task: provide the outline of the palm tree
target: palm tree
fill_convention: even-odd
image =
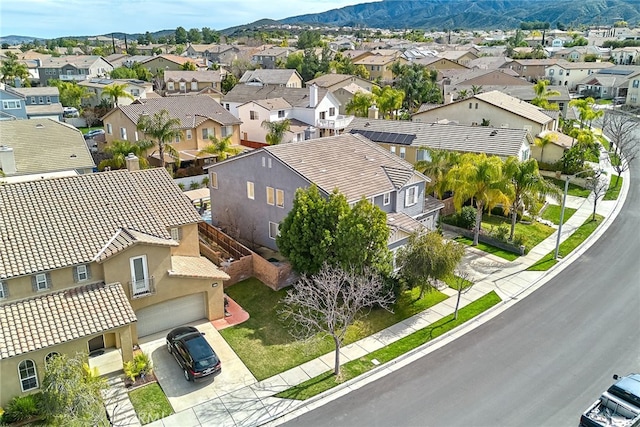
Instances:
[[[503,173],[503,163],[500,158],[483,154],[462,154],[460,163],[453,167],[447,175],[448,186],[454,193],[453,199],[455,208],[460,211],[464,202],[470,199],[474,199],[477,211],[474,232],[473,245],[477,246],[481,222],[484,209],[490,210],[498,204],[505,206],[509,205],[513,196],[513,187]]]
[[[594,119],[599,117],[603,115],[604,111],[594,111],[593,107],[595,104],[595,99],[591,97],[589,97],[582,99],[577,99],[570,101],[569,106],[574,106],[579,110],[580,127],[583,128],[585,123],[589,121],[589,125]]]
[[[462,89],[464,90],[460,90],[458,95],[457,100],[467,99],[469,91],[466,89]]]
[[[515,232],[515,227],[517,220],[517,215],[519,211],[532,207],[543,197],[550,195],[559,200],[562,192],[556,185],[549,181],[544,180],[539,172],[537,161],[532,158],[521,162],[517,157],[512,156],[507,159],[504,166],[504,173],[506,178],[510,180],[513,187],[513,196],[510,209],[511,219],[511,228],[509,240],[513,240]]]
[[[479,94],[483,92],[483,86],[479,85],[472,85],[471,90],[473,95],[475,95]]]
[[[390,117],[394,111],[396,111],[401,108],[404,100],[405,94],[402,90],[397,90],[388,85],[381,89],[375,85],[373,91],[375,102],[378,107],[383,118]]]
[[[349,114],[353,114],[358,117],[368,117],[368,111],[374,103],[373,97],[371,94],[367,94],[360,92],[356,92],[351,100],[346,104],[345,111]]]
[[[243,150],[237,147],[233,147],[231,143],[231,135],[221,139],[217,139],[214,135],[209,136],[211,143],[201,150],[199,151],[198,155],[207,154],[215,155],[218,160],[224,160],[231,156],[239,154]]]
[[[125,89],[127,85],[123,83],[124,84],[120,84],[114,83],[103,88],[102,97],[107,97],[111,100],[113,105],[117,108],[118,106],[118,100],[121,98],[127,98],[133,100],[135,99],[134,96],[127,92]]]
[[[290,131],[290,125],[291,123],[289,119],[284,119],[284,120],[272,122],[266,121],[266,120],[261,123],[262,127],[268,130],[268,132],[265,138],[267,143],[270,145],[277,145],[281,143],[286,133]]]
[[[548,98],[554,96],[559,96],[560,92],[553,90],[547,89],[547,86],[551,83],[547,80],[539,80],[533,87],[536,96],[530,103],[541,108],[548,110],[558,110],[558,105],[554,103],[549,103]]]
[[[18,78],[21,82],[23,81],[28,82],[29,74],[28,68],[25,64],[18,61],[17,55],[11,52],[7,52],[6,57],[7,59],[2,62],[0,69],[0,73],[2,76],[2,82],[6,84],[13,85],[15,84],[15,79]]]
[[[104,150],[113,156],[112,158],[104,160],[99,164],[99,169],[104,170],[106,166],[115,169],[123,169],[126,165],[126,156],[131,153],[138,157],[140,167],[144,169],[149,167],[146,157],[146,151],[154,146],[153,142],[144,140],[142,141],[133,142],[124,140],[116,140]]]
[[[165,168],[165,157],[164,159],[165,150],[175,160],[177,165],[179,165],[180,160],[177,152],[168,142],[182,135],[178,127],[182,124],[178,118],[170,118],[167,110],[163,109],[152,116],[143,113],[139,118],[137,124],[137,130],[142,131],[146,136],[151,138],[152,142],[157,143],[160,159],[161,166]]]
[[[420,171],[432,179],[427,190],[434,193],[441,200],[447,189],[447,184],[446,180],[448,172],[459,162],[460,157],[459,153],[453,151],[433,149],[428,149],[431,160],[427,161],[423,160],[416,162],[415,169]]]
[[[555,141],[556,141],[557,137],[556,135],[551,133],[548,133],[543,136],[542,134],[535,138],[535,145],[541,148],[541,151],[540,162],[544,162],[544,158],[543,156],[544,152],[544,148],[551,143]]]

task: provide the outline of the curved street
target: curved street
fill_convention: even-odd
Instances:
[[[637,181],[632,182],[621,213],[593,246],[545,285],[498,316],[445,346],[381,379],[374,381],[290,422],[291,425],[372,426],[376,425],[431,426],[577,426],[581,414],[612,382],[612,375],[640,371],[640,191]],[[640,167],[635,163],[632,173],[636,176]]]

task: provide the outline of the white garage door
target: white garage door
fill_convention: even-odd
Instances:
[[[136,312],[138,321],[137,326],[138,336],[140,337],[152,334],[161,331],[186,324],[187,323],[206,318],[205,301],[204,292],[192,295],[183,297],[150,306],[142,309]]]

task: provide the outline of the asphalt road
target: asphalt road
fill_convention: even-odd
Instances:
[[[391,375],[369,384],[292,421],[288,425],[324,426],[577,426],[580,415],[613,381],[612,375],[640,371],[640,188],[637,179],[640,166],[637,162],[633,171],[636,181],[632,184],[622,212],[601,238],[580,258],[540,289],[475,330]]]

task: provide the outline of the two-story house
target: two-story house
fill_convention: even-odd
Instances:
[[[82,100],[82,104],[94,107],[98,105],[108,98],[102,94],[106,87],[114,84],[125,85],[123,90],[134,98],[120,97],[118,100],[118,105],[127,105],[139,99],[145,99],[149,96],[154,96],[153,91],[153,83],[135,79],[111,79],[105,78],[103,79],[90,79],[78,83],[79,86],[85,87],[91,96]]]
[[[0,120],[7,120],[26,119],[28,118],[26,108],[26,96],[16,91],[13,87],[0,83]]]
[[[308,88],[291,88],[276,86],[237,85],[226,94],[223,100],[224,107],[241,120],[242,141],[265,142],[257,135],[264,135],[263,131],[259,130],[263,121],[281,120],[285,118],[294,119],[301,123],[305,124],[310,135],[304,139],[333,135],[341,132],[348,124],[353,117],[339,114],[340,103],[330,92],[313,85]],[[274,100],[281,97],[289,106],[279,103],[283,108],[278,107],[273,114],[278,115],[272,117],[272,113],[266,113],[262,117],[260,109],[254,109],[254,101]],[[263,108],[268,104],[262,103]]]
[[[238,83],[245,84],[262,86],[266,85],[287,87],[294,88],[302,88],[302,78],[296,69],[257,69],[255,70],[246,70]]]
[[[558,60],[555,64],[549,65],[546,69],[544,78],[549,81],[551,85],[558,86],[566,86],[570,91],[575,92],[577,89],[577,84],[593,74],[597,73],[601,70],[609,68],[615,65],[609,62],[571,62],[564,60]]]
[[[239,236],[245,240],[277,251],[276,239],[280,224],[292,208],[296,190],[315,184],[326,198],[336,189],[345,195],[349,203],[355,203],[364,197],[387,213],[387,224],[392,230],[388,248],[394,250],[405,244],[410,234],[425,227],[433,229],[437,223],[437,216],[443,205],[425,197],[425,187],[429,179],[414,169],[412,165],[360,135],[354,134],[344,134],[336,136],[306,141],[270,146],[209,166],[211,200],[219,200],[212,207],[212,223]]]
[[[557,120],[558,112],[548,112],[523,100],[510,96],[499,91],[484,92],[468,98],[424,110],[420,110],[412,116],[412,120],[427,123],[437,123],[443,120],[460,124],[474,126],[483,125],[498,128],[510,128],[527,130],[533,137],[544,131],[556,131],[558,126]]]
[[[110,144],[115,140],[137,141],[147,139],[145,135],[137,130],[137,123],[142,114],[151,116],[165,109],[169,114],[169,118],[175,118],[179,120],[181,133],[179,137],[169,143],[179,153],[182,163],[201,161],[205,165],[213,155],[199,156],[199,152],[211,143],[210,136],[220,139],[230,137],[231,145],[240,145],[240,121],[226,110],[217,102],[208,95],[196,95],[187,97],[177,97],[151,98],[137,101],[129,105],[122,105],[112,110],[103,117],[106,143]],[[159,161],[157,147],[153,147],[147,153],[151,158],[152,163]],[[166,155],[165,161],[170,163],[174,160]]]
[[[332,93],[340,103],[339,113],[346,116],[346,106],[353,98],[356,93],[371,94],[374,87],[379,86],[370,81],[357,76],[334,73],[328,73],[309,81],[304,84],[308,87],[315,85],[322,89],[325,89]]]
[[[76,81],[87,80],[93,78],[102,78],[107,77],[114,67],[105,59],[101,56],[91,55],[78,55],[76,56],[67,56],[53,57],[42,60],[38,70],[41,85],[47,85],[49,80]]]
[[[212,88],[219,92],[221,89],[221,83],[227,74],[225,70],[221,68],[217,70],[177,71],[168,70],[164,73],[165,91],[165,95],[182,94],[189,94],[198,93],[208,88]]]
[[[581,95],[604,99],[612,99],[617,98],[626,100],[628,95],[629,89],[635,90],[633,81],[640,75],[640,66],[626,65],[614,65],[614,66],[604,69],[585,78],[577,83],[577,90]]]
[[[393,78],[393,74],[390,67],[396,62],[403,64],[409,63],[406,59],[392,55],[381,55],[373,54],[352,62],[355,66],[362,65],[366,68],[370,75],[370,80],[379,80],[383,82],[390,82]]]
[[[11,89],[21,94],[25,97],[26,110],[27,118],[31,119],[38,118],[50,118],[56,120],[61,120],[63,113],[63,107],[60,101],[60,93],[57,87],[43,86],[45,87],[16,87]]]
[[[630,46],[628,47],[618,48],[611,50],[611,57],[615,64],[620,65],[640,65],[640,46]]]
[[[133,360],[133,345],[142,337],[202,318],[213,320],[224,317],[223,282],[229,277],[199,253],[198,230],[200,216],[166,171],[159,168],[137,171],[124,170],[0,185],[0,234],[7,237],[0,240],[0,375],[2,382],[0,405],[6,405],[11,398],[38,391],[41,385],[47,359],[57,354],[91,353],[97,351],[119,351],[123,361]],[[130,165],[138,165],[138,159],[133,157]]]
[[[241,51],[240,47],[233,45],[212,43],[214,44],[189,44],[185,50],[186,54],[189,58],[203,58],[211,64],[229,65],[241,55]]]
[[[95,168],[95,164],[84,139],[80,131],[74,127],[50,118],[0,121],[0,169],[2,173],[0,177],[0,183],[13,182],[92,173]]]
[[[254,52],[251,60],[254,64],[258,65],[264,69],[273,69],[277,68],[277,64],[281,61],[285,61],[288,57],[294,50],[288,47],[270,47]]]
[[[167,71],[177,71],[181,70],[185,63],[190,62],[194,64],[197,69],[206,69],[207,65],[201,60],[170,54],[163,54],[159,55],[153,56],[138,61],[142,66],[150,71],[154,76]]]
[[[508,63],[506,63],[500,68],[514,70],[518,76],[533,82],[545,77],[546,68],[555,64],[559,59],[516,59]]]

